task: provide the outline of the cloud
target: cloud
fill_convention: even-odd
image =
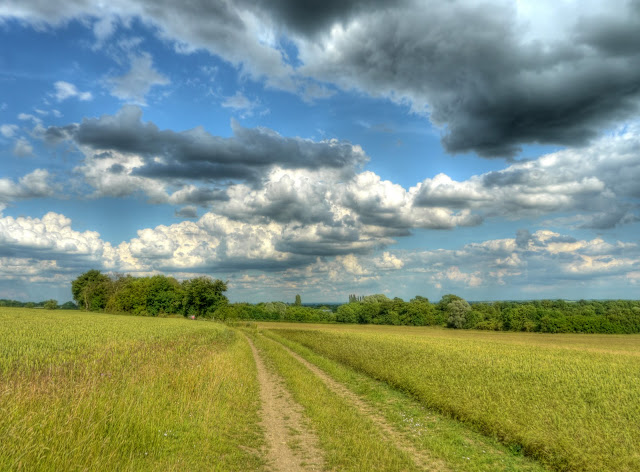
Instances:
[[[108,78],[108,82],[111,86],[111,94],[116,97],[124,101],[141,105],[146,105],[146,101],[145,97],[153,86],[166,85],[170,83],[169,79],[154,69],[151,56],[147,53],[142,53],[141,55],[131,57],[131,67],[129,71],[122,76]]]
[[[42,169],[37,169],[32,172],[23,176],[16,182],[8,178],[0,178],[0,207],[13,201],[26,199],[46,197],[50,196],[54,193],[55,187],[49,180],[50,176],[49,171]]]
[[[618,241],[611,243],[599,238],[588,240],[580,240],[548,230],[539,230],[531,234],[525,230],[520,230],[515,238],[498,239],[469,244],[457,249],[426,251],[399,251],[397,256],[404,261],[403,274],[422,274],[431,284],[438,285],[443,293],[454,291],[461,293],[466,290],[485,290],[483,297],[491,296],[487,289],[497,290],[506,286],[516,294],[533,285],[556,296],[563,291],[565,297],[573,295],[565,291],[569,286],[572,291],[581,283],[580,292],[589,284],[600,284],[605,279],[624,281],[629,273],[640,267],[640,248],[639,244]],[[496,298],[505,298],[504,294],[500,296],[496,291]]]
[[[231,96],[225,98],[221,105],[226,108],[230,108],[234,111],[240,113],[240,116],[243,117],[253,116],[254,112],[262,106],[258,100],[253,101],[246,97],[245,95],[238,91],[235,95]],[[268,111],[269,110],[264,110],[263,113]]]
[[[558,296],[558,289],[567,296],[569,288],[583,291],[607,280],[625,287],[637,284],[640,270],[640,246],[637,242],[607,241],[601,238],[581,239],[549,230],[519,231],[516,237],[475,242],[456,248],[424,251],[408,250],[385,250],[377,253],[375,246],[362,253],[361,237],[341,238],[321,225],[303,227],[276,223],[256,224],[237,221],[209,212],[196,221],[188,221],[139,230],[136,237],[115,246],[102,240],[96,231],[74,231],[70,218],[51,212],[40,218],[0,217],[0,279],[68,285],[78,274],[91,268],[145,275],[161,272],[184,278],[204,273],[230,279],[234,297],[246,296],[253,300],[268,299],[276,287],[300,291],[307,290],[326,300],[341,300],[349,293],[382,293],[393,278],[396,290],[423,291],[425,286],[440,293],[456,293],[466,296],[491,298],[493,294],[520,293],[530,287],[537,287],[549,296]],[[305,242],[319,247],[334,247],[332,252],[287,251],[298,243],[302,249]],[[291,246],[282,245],[283,241],[294,242]]]
[[[189,205],[191,206],[186,206],[180,209],[175,211],[175,215],[176,217],[187,218],[197,218],[198,216],[196,207]]]
[[[369,159],[361,148],[348,142],[335,140],[313,141],[309,139],[284,137],[268,128],[244,128],[234,120],[231,124],[234,136],[228,139],[212,135],[200,127],[185,131],[160,130],[153,122],[141,122],[142,112],[139,107],[129,105],[124,107],[115,115],[104,115],[99,118],[84,119],[81,124],[62,127],[48,127],[44,138],[53,143],[66,139],[71,140],[84,150],[89,159],[105,153],[119,153],[137,161],[136,165],[131,165],[131,175],[156,179],[190,179],[202,181],[223,181],[237,179],[255,182],[260,180],[264,172],[275,165],[292,169],[306,168],[310,169],[331,168],[350,173]]]
[[[15,140],[13,150],[12,149],[13,154],[19,157],[28,157],[33,156],[33,146],[24,138],[19,138]]]
[[[9,216],[0,218],[0,241],[3,248],[14,254],[24,254],[28,257],[38,258],[38,253],[92,256],[97,259],[102,254],[105,244],[99,237],[98,233],[92,231],[78,232],[71,228],[71,220],[59,214],[49,212],[41,218],[22,217],[14,218]]]
[[[584,228],[605,229],[637,221],[637,200],[640,196],[636,183],[640,176],[640,134],[637,126],[632,126],[594,141],[590,146],[564,150],[544,155],[534,160],[512,164],[501,170],[474,176],[465,181],[458,182],[443,174],[419,183],[415,188],[414,206],[428,208],[441,206],[471,210],[484,218],[495,216],[517,218],[564,212],[580,212],[570,221],[566,220],[565,224],[575,224]]]
[[[73,19],[91,19],[98,40],[112,34],[116,18],[124,24],[136,17],[152,27],[160,38],[171,42],[178,52],[188,53],[203,49],[235,65],[243,76],[262,82],[268,87],[290,91],[308,99],[331,95],[336,87],[385,98],[426,116],[442,130],[444,147],[451,153],[474,152],[484,157],[515,157],[523,144],[546,143],[575,146],[588,144],[605,127],[611,127],[636,115],[640,98],[640,56],[637,49],[640,12],[635,2],[622,3],[613,9],[595,1],[581,6],[579,15],[569,6],[543,2],[511,2],[500,0],[478,3],[465,0],[442,2],[399,1],[394,2],[333,1],[303,6],[293,1],[214,3],[197,0],[186,6],[167,1],[136,0],[110,8],[88,1],[46,3],[28,0],[10,3],[0,14],[1,18],[15,18],[38,25],[61,25]],[[112,92],[121,99],[142,104],[150,86],[169,82],[152,68],[150,55],[133,58],[131,72],[112,80]],[[278,38],[284,36],[297,53],[294,67]]]
[[[15,125],[11,124],[4,124],[0,126],[0,133],[3,137],[8,138],[12,138],[15,134],[19,128]]]
[[[524,143],[545,143],[580,145],[597,136],[601,128],[631,117],[636,113],[640,91],[635,85],[640,77],[637,49],[619,47],[613,52],[595,43],[589,28],[600,21],[600,12],[584,8],[581,21],[554,25],[553,31],[540,29],[543,18],[521,17],[516,4],[505,2],[493,2],[481,5],[474,2],[456,1],[426,6],[416,3],[405,8],[387,9],[369,9],[349,21],[333,25],[319,38],[300,42],[301,72],[325,81],[336,83],[344,89],[354,89],[409,105],[414,112],[428,115],[432,122],[444,131],[443,144],[450,153],[475,152],[484,157],[514,157]],[[611,38],[621,26],[627,33],[627,41],[640,26],[640,14],[627,5],[616,12],[616,22],[604,31]]]
[[[75,97],[82,101],[88,101],[93,99],[91,92],[81,92],[77,89],[75,85],[64,81],[57,81],[54,85],[56,90],[54,95],[58,102],[64,101],[64,100]]]

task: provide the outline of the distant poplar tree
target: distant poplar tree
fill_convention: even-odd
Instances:
[[[294,305],[296,306],[300,306],[301,304],[301,297],[298,293],[295,298],[295,302]]]

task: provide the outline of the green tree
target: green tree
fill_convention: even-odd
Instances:
[[[220,280],[214,280],[206,276],[183,281],[182,288],[184,293],[182,310],[185,316],[191,315],[202,316],[212,316],[216,309],[221,305],[228,303],[227,297],[223,294],[227,289],[226,283]]]
[[[467,321],[467,317],[471,310],[469,303],[462,299],[454,299],[448,303],[446,307],[446,311],[448,315],[447,322],[447,326],[453,328],[459,329],[464,328]]]
[[[52,310],[58,309],[58,301],[54,299],[50,299],[50,300],[45,301],[43,306],[44,306],[45,309]]]
[[[301,301],[301,297],[298,293],[295,298],[295,302],[294,305],[296,306],[300,306],[302,302]]]
[[[97,311],[105,308],[108,300],[111,287],[111,279],[97,270],[91,270],[77,277],[72,283],[72,294],[75,301],[86,310]]]

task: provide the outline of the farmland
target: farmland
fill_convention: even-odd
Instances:
[[[183,319],[122,316],[72,311],[1,308],[0,317],[0,470],[452,470],[459,471],[636,470],[640,467],[639,445],[640,401],[636,386],[640,380],[640,337],[636,335],[558,335],[452,330],[436,327],[409,327],[239,322],[233,325]]]

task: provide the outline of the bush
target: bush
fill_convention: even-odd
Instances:
[[[58,309],[58,304],[57,300],[53,299],[51,299],[46,301],[45,301],[43,306],[45,309],[52,310]]]

